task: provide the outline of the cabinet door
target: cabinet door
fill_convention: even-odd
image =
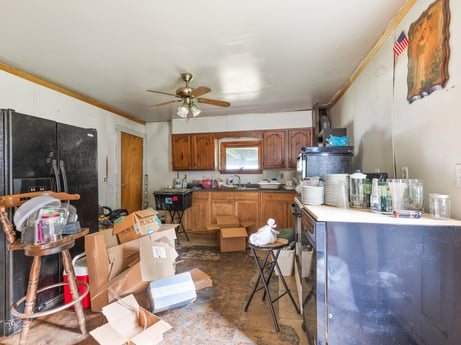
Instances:
[[[308,128],[304,129],[288,130],[288,168],[296,168],[297,161],[297,157],[301,151],[301,147],[306,146],[312,146],[312,128]]]
[[[286,168],[285,160],[286,154],[286,150],[285,139],[286,131],[265,131],[263,137],[263,167],[266,169]]]
[[[235,215],[234,200],[234,192],[211,192],[210,199],[211,216],[210,223],[215,224],[217,223],[216,216]]]
[[[256,223],[248,228],[248,233],[250,234],[255,232],[258,230],[260,211],[260,192],[236,192],[234,206],[235,204],[235,214],[240,221],[252,221]]]
[[[190,170],[191,166],[191,150],[190,135],[172,135],[172,164],[173,170]]]
[[[214,138],[213,134],[198,134],[196,135],[191,135],[192,168],[194,170],[214,170],[215,166],[214,153]]]
[[[280,193],[263,192],[261,195],[261,222],[260,227],[266,224],[268,219],[272,218],[276,221],[277,229],[292,228],[293,226],[293,216],[291,212],[290,204],[294,202],[295,193]]]
[[[190,208],[185,211],[185,219],[184,224],[187,232],[207,232],[207,226],[209,223],[209,196],[210,192],[193,192],[192,197],[192,204]]]

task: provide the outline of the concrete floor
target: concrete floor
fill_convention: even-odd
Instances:
[[[157,314],[164,320],[171,324],[173,328],[164,334],[164,340],[159,343],[163,345],[176,345],[180,344],[197,345],[269,345],[274,344],[307,345],[307,337],[302,328],[302,316],[297,314],[287,295],[274,304],[280,325],[280,332],[275,332],[273,322],[267,303],[261,300],[260,295],[256,294],[247,312],[243,310],[257,276],[256,266],[249,252],[219,253],[216,247],[216,239],[207,235],[189,234],[192,241],[188,242],[182,238],[177,250],[180,254],[176,271],[183,271],[196,267],[209,274],[213,281],[213,287],[197,291],[197,300],[186,306]],[[28,341],[29,344],[39,345],[52,344],[56,345],[69,344],[89,345],[98,343],[89,335],[81,336],[73,310],[65,310],[54,315],[34,321]],[[86,310],[87,331],[90,331],[106,322],[104,315]],[[19,333],[13,336],[0,338],[0,345],[19,344]],[[294,276],[285,277],[295,299],[296,291]],[[276,289],[278,278],[274,277],[272,283]],[[284,290],[281,285],[278,290]]]

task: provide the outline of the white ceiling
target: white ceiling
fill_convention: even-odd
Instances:
[[[190,86],[208,86],[213,90],[203,97],[229,101],[232,105],[228,108],[199,104],[203,112],[200,116],[284,112],[311,108],[314,103],[328,104],[336,93],[342,88],[407,0],[289,0],[285,1],[265,0],[235,0],[231,1],[199,0],[192,2],[177,0],[144,0],[124,1],[120,0],[74,1],[50,0],[31,1],[23,0],[2,0],[1,5],[2,19],[0,23],[0,62],[148,122],[165,121],[175,117],[177,103],[152,109],[148,106],[174,99],[170,96],[145,92],[149,88],[173,93],[183,84],[179,73],[190,72],[195,76]]]

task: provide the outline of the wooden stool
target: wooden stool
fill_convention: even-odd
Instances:
[[[276,332],[280,330],[276,315],[272,304],[277,301],[283,296],[287,294],[290,298],[297,313],[301,313],[288,287],[279,267],[277,260],[281,249],[287,246],[286,242],[277,242],[263,246],[256,246],[250,243],[249,246],[251,250],[258,269],[259,275],[252,292],[245,306],[244,311],[247,312],[249,306],[256,292],[260,290],[264,289],[262,300],[266,299],[267,294],[267,302],[271,312]],[[276,266],[280,274],[279,279],[280,279],[285,289],[285,291],[274,298],[272,298],[269,287],[269,283]],[[257,256],[256,250],[265,251],[265,256],[261,259]],[[269,270],[266,277],[265,273],[265,268],[269,266]],[[259,288],[260,282],[262,282],[262,286]],[[269,262],[269,258],[273,259]],[[278,251],[275,254],[274,251]]]
[[[85,318],[81,301],[89,293],[89,285],[85,282],[76,280],[69,249],[73,247],[76,239],[84,236],[89,233],[89,228],[84,228],[78,233],[66,236],[57,241],[37,244],[29,244],[21,243],[15,239],[15,235],[12,224],[9,222],[5,207],[16,207],[31,197],[38,196],[37,192],[17,195],[7,196],[0,197],[0,222],[7,237],[9,244],[9,250],[24,250],[25,255],[33,257],[33,262],[31,268],[26,296],[17,301],[12,307],[11,313],[23,321],[19,344],[26,344],[30,330],[32,319],[52,314],[60,311],[75,305],[75,309],[80,329],[83,335],[87,335],[86,328]],[[50,285],[38,290],[38,286],[42,256],[61,253],[62,261],[68,282]],[[66,284],[69,285],[70,292],[73,300],[68,303],[52,309],[42,312],[34,312],[37,293]],[[49,194],[62,200],[75,200],[79,198],[79,195],[71,195],[64,193],[57,193],[47,192],[39,195]],[[20,313],[16,308],[25,301],[24,309],[24,313]],[[78,283],[85,286],[85,291],[80,295],[78,289]]]

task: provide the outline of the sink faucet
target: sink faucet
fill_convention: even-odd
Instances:
[[[238,178],[238,182],[237,186],[240,186],[241,182],[241,179],[239,175],[233,175]]]

